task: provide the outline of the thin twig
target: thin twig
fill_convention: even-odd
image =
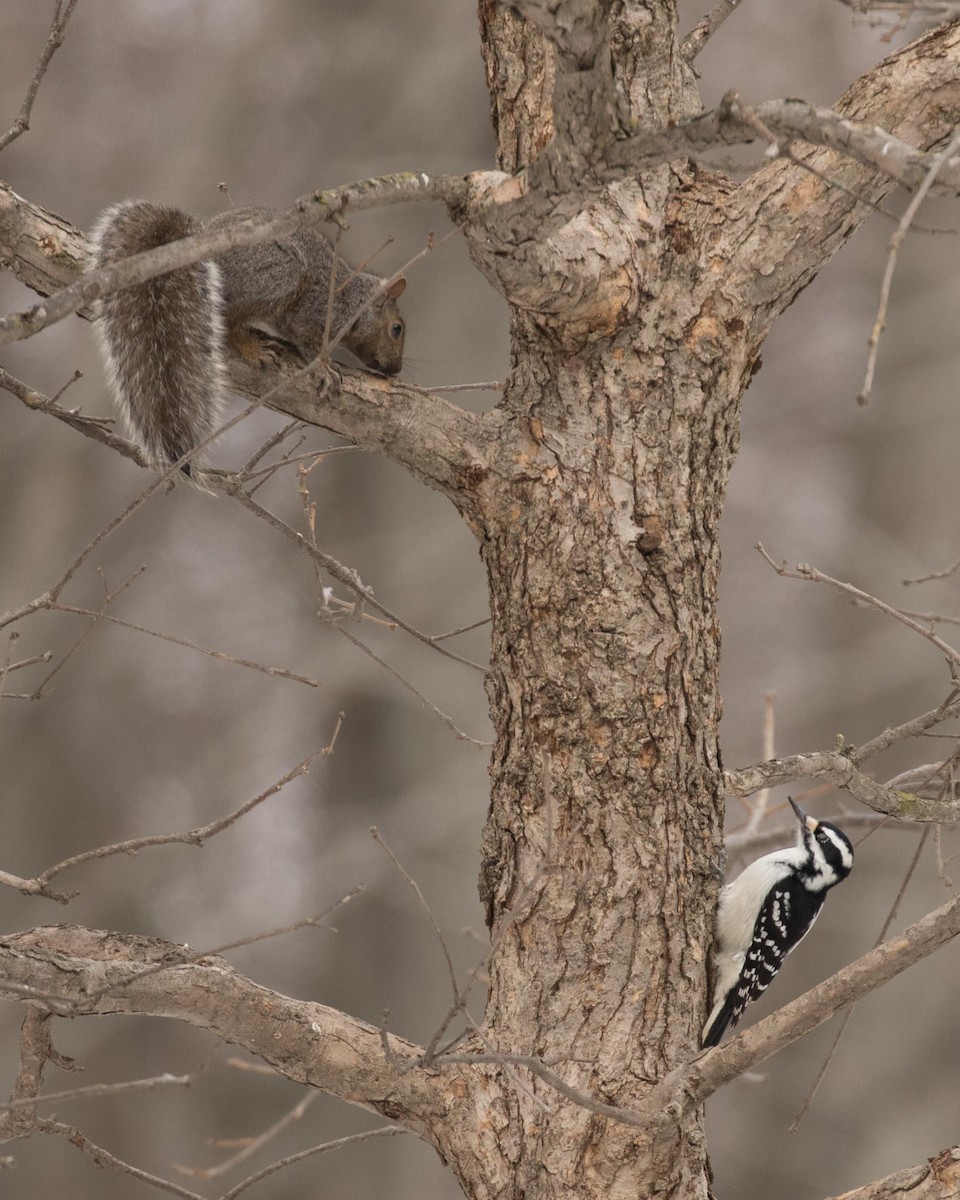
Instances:
[[[409,680],[377,654],[372,649],[337,622],[336,627],[339,633],[396,679],[424,706],[434,713],[458,738],[485,749],[492,743],[485,743],[471,737],[459,728],[452,719],[415,687]],[[307,480],[312,468],[302,467],[298,469],[298,492],[309,535],[309,545],[317,549],[316,527],[317,505],[311,500]],[[332,600],[332,589],[323,586],[320,564],[315,558],[313,564],[321,599],[321,615],[326,615]],[[349,614],[355,618],[367,616],[354,604]]]
[[[486,617],[473,622],[445,633],[431,636],[429,640],[434,644],[474,630],[490,624],[490,618]]]
[[[441,645],[434,645],[429,636],[416,629],[378,601],[353,569],[345,566],[310,543],[301,533],[253,500],[241,490],[229,492],[234,498],[252,513],[276,529],[319,563],[327,572],[393,623],[418,640],[432,647],[445,656],[482,674],[486,674],[486,668],[447,649]]]
[[[106,996],[113,995],[134,983],[153,975],[170,969],[195,963],[201,960],[221,955],[229,951],[288,935],[306,928],[321,928],[328,932],[338,932],[332,928],[321,923],[333,913],[364,891],[364,885],[357,885],[323,911],[285,925],[262,931],[197,951],[186,949],[182,952],[171,953],[150,965],[126,975],[89,993],[81,999],[62,1006],[57,1015],[93,1011],[96,1004]]]
[[[422,891],[416,881],[402,865],[376,826],[371,826],[370,831],[371,835],[387,855],[399,873],[414,893],[435,934],[445,962],[452,991],[454,1002],[460,1005],[461,999],[457,976],[445,938]]]
[[[885,614],[892,617],[935,645],[953,665],[960,668],[960,653],[931,630],[893,606],[845,581],[838,580],[827,575],[808,564],[798,564],[795,570],[788,569],[786,564],[775,562],[760,542],[755,547],[772,568],[783,577],[818,583],[824,583]],[[956,138],[960,145],[960,132]]]
[[[90,610],[93,620],[75,642],[59,659],[53,667],[35,688],[32,699],[43,699],[51,682],[65,667],[102,620],[106,619],[106,610],[118,596],[122,594],[145,569],[143,565],[131,573],[116,590],[111,592],[106,583],[105,577],[101,568],[97,568],[104,591],[104,597],[100,610]],[[50,605],[51,610],[55,607],[55,603]]]
[[[241,1148],[229,1158],[212,1167],[206,1168],[189,1168],[178,1164],[175,1168],[179,1173],[188,1177],[204,1179],[212,1179],[221,1176],[260,1150],[286,1128],[293,1123],[300,1120],[311,1105],[321,1098],[323,1093],[317,1090],[311,1090],[290,1110],[268,1128],[256,1137],[244,1139]],[[276,1075],[276,1071],[272,1068],[264,1066],[265,1073]]]
[[[103,1096],[137,1091],[150,1090],[169,1085],[189,1087],[200,1076],[200,1070],[183,1075],[175,1075],[168,1073],[158,1076],[142,1079],[89,1085],[83,1087],[16,1099],[0,1104],[0,1112],[11,1111],[32,1105],[95,1098]]]
[[[960,558],[959,558],[945,569],[914,578],[907,578],[902,581],[904,586],[908,586],[941,579],[948,578],[954,574],[960,566]]]
[[[0,615],[0,628],[42,609],[49,609],[57,600],[65,587],[97,546],[112,534],[156,493],[178,474],[180,468],[222,434],[245,419],[259,409],[259,403],[253,403],[220,426],[174,463],[98,533],[87,545],[50,589],[19,608]]]
[[[340,712],[331,739],[327,746],[305,759],[258,795],[244,803],[232,812],[205,825],[180,833],[149,835],[99,847],[70,857],[58,863],[31,879],[21,879],[0,871],[0,883],[13,887],[25,894],[43,895],[49,898],[64,899],[49,891],[50,882],[66,870],[83,863],[120,854],[134,855],[140,850],[149,846],[176,844],[202,845],[205,841],[226,829],[269,798],[277,794],[295,779],[307,773],[318,757],[331,755],[344,717]]]
[[[30,117],[39,87],[55,52],[62,45],[65,29],[78,0],[67,0],[65,9],[63,0],[56,0],[53,19],[47,38],[47,42],[29,86],[17,118],[9,130],[0,137],[0,152],[29,128]]]
[[[764,758],[768,761],[775,757],[775,693],[768,691],[763,694],[764,705],[763,748]],[[767,813],[772,789],[766,787],[760,789],[753,804],[746,832],[748,836],[754,836]]]
[[[167,1192],[184,1200],[207,1200],[198,1194],[169,1181],[144,1171],[118,1158],[89,1139],[76,1128],[57,1121],[39,1120],[36,1127],[42,1133],[64,1137],[79,1149],[94,1159],[98,1166],[111,1168]]]
[[[502,391],[505,385],[502,381],[493,380],[493,381],[433,386],[420,389],[426,394],[443,393],[452,393],[468,391]]]
[[[380,285],[337,331],[326,348],[329,352],[339,346],[344,338],[362,314],[372,307],[397,279],[410,270],[415,264],[461,232],[465,223],[461,223],[455,226],[440,238],[436,239],[432,233],[428,235],[426,245],[417,253],[410,258],[391,276],[384,279]],[[321,350],[320,359],[327,357]]]
[[[149,467],[149,462],[138,446],[110,431],[105,425],[113,425],[113,420],[82,415],[79,411],[64,409],[56,401],[28,385],[0,367],[0,387],[17,397],[27,408],[53,416],[71,428],[127,457],[142,467]],[[73,378],[79,378],[78,372]]]
[[[283,668],[270,666],[210,649],[168,633],[151,629],[117,617],[111,616],[99,611],[58,603],[54,603],[49,607],[54,611],[103,620],[166,642],[186,648],[215,659],[250,669],[273,677],[286,679],[316,688],[321,686],[320,681],[294,673]]]
[[[355,1144],[373,1138],[403,1135],[409,1133],[408,1129],[398,1125],[381,1127],[361,1133],[339,1138],[291,1155],[272,1164],[244,1180],[224,1195],[220,1200],[234,1200],[243,1190],[271,1174],[292,1164],[316,1155]]]
[[[881,288],[880,300],[876,318],[868,340],[869,353],[863,386],[857,397],[858,405],[868,404],[872,388],[878,355],[880,338],[885,326],[892,282],[900,248],[915,216],[942,168],[960,147],[960,129],[957,129],[948,143],[933,159],[923,180],[912,197],[889,243],[887,261]]]
[[[266,440],[240,468],[239,474],[244,477],[248,477],[267,454],[278,446],[295,432],[304,427],[304,422],[296,418],[280,428],[276,433]]]
[[[391,675],[423,705],[442,721],[454,734],[457,739],[468,743],[481,749],[489,749],[494,743],[473,737],[459,728],[454,721],[399,672],[362,641],[351,633],[341,624],[336,625],[337,632]]]

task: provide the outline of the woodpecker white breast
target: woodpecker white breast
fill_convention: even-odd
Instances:
[[[737,1023],[746,1005],[765,991],[791,950],[802,940],[820,913],[827,891],[847,877],[853,866],[853,847],[844,833],[836,827],[808,816],[790,799],[790,803],[800,823],[797,845],[760,857],[721,890],[717,919],[715,1003],[702,1033],[703,1047],[717,1045],[726,1030]]]

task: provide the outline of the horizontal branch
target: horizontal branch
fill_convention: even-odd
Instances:
[[[828,780],[877,812],[900,819],[925,823],[953,823],[960,819],[960,800],[952,788],[938,787],[931,794],[886,786],[876,782],[860,771],[844,748],[789,756],[724,773],[724,786],[729,794],[744,797],[766,788],[808,779]],[[938,763],[929,767],[931,775],[937,770]]]
[[[457,1094],[457,1082],[441,1087],[437,1075],[417,1066],[423,1049],[401,1038],[389,1034],[389,1058],[384,1052],[382,1031],[325,1005],[293,999],[256,984],[216,957],[145,973],[144,968],[181,953],[181,948],[161,940],[68,926],[51,926],[0,938],[0,997],[16,1000],[48,998],[55,1004],[74,1006],[82,1014],[137,1014],[178,1019],[210,1031],[231,1044],[242,1046],[293,1080],[394,1119],[432,1143],[428,1120],[446,1115],[446,1096]]]
[[[653,1091],[643,1107],[653,1121],[659,1109],[660,1120],[675,1118],[679,1111],[692,1109],[719,1089],[835,1015],[840,1010],[885,983],[960,934],[960,898],[954,899],[884,942],[803,995],[724,1044],[700,1054],[695,1060],[669,1073]]]
[[[920,186],[928,172],[934,156],[873,124],[853,120],[830,108],[818,106],[797,98],[776,99],[747,107],[737,93],[728,93],[717,108],[667,129],[642,134],[612,143],[605,156],[610,167],[628,167],[637,172],[683,157],[697,157],[716,147],[751,143],[762,137],[760,126],[785,143],[796,140],[836,150],[911,189]],[[938,170],[937,183],[942,189],[960,190],[960,155],[954,155]],[[776,152],[784,148],[774,142]]]
[[[724,773],[724,785],[728,794],[745,797],[765,788],[812,778],[829,780],[877,812],[911,821],[941,823],[953,822],[960,818],[960,799],[950,781],[942,776],[943,764],[927,764],[899,775],[885,784],[878,784],[859,769],[861,764],[901,740],[921,735],[938,724],[960,715],[960,699],[954,699],[907,722],[887,729],[859,746],[846,745],[841,736],[834,751],[819,751],[770,760]]]

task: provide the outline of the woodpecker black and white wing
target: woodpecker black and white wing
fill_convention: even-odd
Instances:
[[[758,913],[749,947],[745,950],[736,983],[719,996],[704,1028],[702,1043],[704,1047],[717,1045],[728,1028],[736,1024],[748,1004],[759,997],[771,983],[787,956],[810,930],[823,905],[825,892],[811,892],[796,875],[789,875],[770,888]]]

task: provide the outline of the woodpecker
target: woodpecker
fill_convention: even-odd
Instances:
[[[797,845],[762,856],[745,868],[733,882],[724,886],[720,893],[715,951],[716,980],[714,990],[714,1006],[703,1029],[702,1046],[717,1046],[727,1029],[735,1026],[747,1004],[762,995],[790,953],[809,931],[820,912],[828,890],[847,878],[853,866],[853,848],[847,836],[837,827],[807,815],[792,799],[788,800],[800,824]]]

